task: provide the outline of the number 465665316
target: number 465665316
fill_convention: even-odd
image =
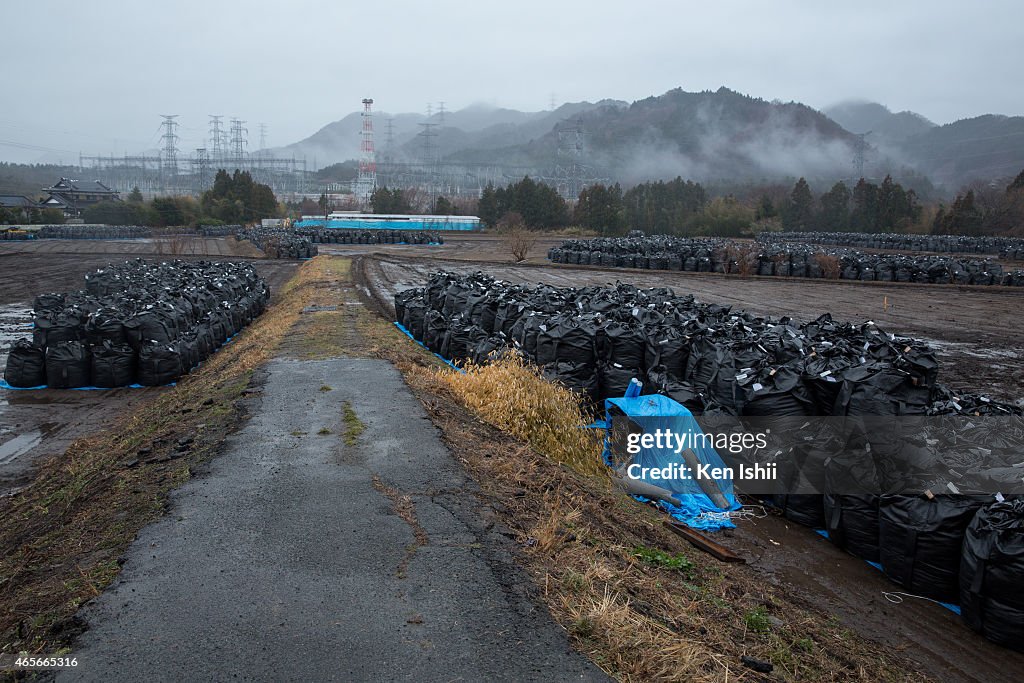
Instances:
[[[43,655],[26,655],[5,653],[0,655],[0,670],[31,670],[54,669],[72,668],[78,665],[77,657],[58,655],[49,656]]]

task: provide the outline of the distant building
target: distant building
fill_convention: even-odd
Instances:
[[[21,220],[27,222],[33,210],[41,208],[40,204],[27,197],[19,195],[0,195],[0,210],[3,210],[9,216],[13,215],[15,220]]]
[[[41,204],[41,208],[54,208],[62,210],[67,218],[79,218],[84,210],[102,201],[120,201],[119,193],[98,181],[84,183],[66,178],[62,178],[54,186],[42,189],[49,195]]]

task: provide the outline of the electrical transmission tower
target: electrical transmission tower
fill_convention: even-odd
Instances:
[[[857,138],[854,148],[854,157],[853,162],[856,175],[855,182],[859,182],[860,178],[864,178],[864,171],[867,154],[870,149],[870,147],[866,140],[866,136],[870,134],[871,130],[865,133],[857,134]]]
[[[200,194],[205,191],[208,185],[210,158],[207,148],[197,148],[195,156],[192,162],[192,174],[198,178],[198,185],[196,188],[196,194]]]
[[[367,98],[362,100],[364,107],[362,115],[362,131],[360,149],[359,169],[356,184],[356,195],[358,200],[364,204],[368,203],[371,195],[376,188],[376,160],[373,135],[372,108],[373,99]]]
[[[575,122],[566,122],[556,127],[558,142],[557,157],[553,177],[550,178],[561,197],[574,202],[585,187],[599,183],[606,184],[610,182],[607,178],[597,176],[596,170],[584,163],[585,149],[585,133],[582,118],[577,118]]]
[[[164,120],[162,124],[164,132],[161,138],[163,144],[162,155],[162,163],[167,174],[173,177],[177,175],[177,149],[176,144],[179,139],[175,131],[179,124],[175,120],[179,115],[160,115]]]
[[[438,182],[438,167],[437,148],[434,139],[438,134],[436,129],[439,124],[428,122],[418,124],[422,129],[418,135],[420,138],[421,158],[425,188],[431,207],[434,203]]]
[[[224,150],[222,143],[224,132],[221,125],[222,116],[209,115],[210,121],[210,144],[211,156],[217,163],[224,157]]]
[[[235,118],[231,118],[231,133],[230,152],[232,161],[240,168],[243,164],[247,142],[247,138],[248,130],[242,126],[246,122]]]
[[[582,119],[577,119],[575,123],[561,126],[557,129],[558,141],[558,159],[556,165],[557,190],[566,198],[576,198],[582,189],[583,183],[583,169],[580,162],[584,147]]]
[[[264,122],[259,124],[260,138],[260,150],[266,150],[266,136],[267,126]]]
[[[439,104],[438,117],[438,125],[442,127],[445,125],[445,112],[446,114],[445,106],[445,102],[441,101]]]

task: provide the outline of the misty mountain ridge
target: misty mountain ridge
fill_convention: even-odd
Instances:
[[[450,163],[507,165],[541,177],[569,159],[559,155],[559,128],[581,124],[584,144],[576,162],[585,167],[585,175],[627,184],[679,176],[706,181],[774,182],[803,176],[822,184],[841,179],[855,181],[854,159],[859,142],[857,134],[870,132],[865,176],[915,171],[951,193],[968,182],[1013,176],[1024,167],[1024,118],[987,115],[940,126],[909,110],[895,113],[880,103],[853,100],[819,111],[799,102],[766,101],[722,87],[715,91],[687,92],[679,88],[629,104],[614,100],[565,104],[553,111],[525,112],[479,104],[440,115],[374,113],[378,157],[417,162],[427,154],[422,133],[425,123],[434,124],[429,144],[435,154]],[[359,111],[353,113],[301,141],[275,151],[315,159],[319,167],[357,157],[362,123]],[[392,145],[387,145],[390,118]]]
[[[887,107],[879,103],[866,101],[847,101],[821,110],[824,114],[838,123],[847,130],[857,134],[868,133],[867,138],[868,142],[883,141],[889,143],[897,143],[936,127],[936,124],[920,114],[911,111],[893,112]]]

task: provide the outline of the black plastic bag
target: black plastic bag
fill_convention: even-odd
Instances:
[[[964,541],[960,570],[959,593],[962,618],[968,626],[993,642],[1018,651],[1024,651],[1024,498],[1011,501],[996,502],[979,509],[968,527]]]
[[[67,341],[54,345],[48,346],[46,352],[46,363],[47,385],[52,389],[86,387],[91,385],[91,358],[86,346],[76,341]]]
[[[941,494],[931,497],[898,495],[882,496],[879,503],[879,542],[881,567],[889,578],[914,594],[945,602],[955,602],[959,596],[959,572],[962,547],[967,527],[983,503],[979,498]]]
[[[25,339],[19,339],[12,345],[7,360],[4,378],[7,383],[14,387],[25,388],[42,386],[47,384],[47,380],[45,368],[45,351]]]
[[[135,382],[137,353],[130,347],[125,344],[116,344],[106,341],[102,345],[93,347],[91,353],[91,359],[92,381],[94,386],[108,388],[129,386]]]

